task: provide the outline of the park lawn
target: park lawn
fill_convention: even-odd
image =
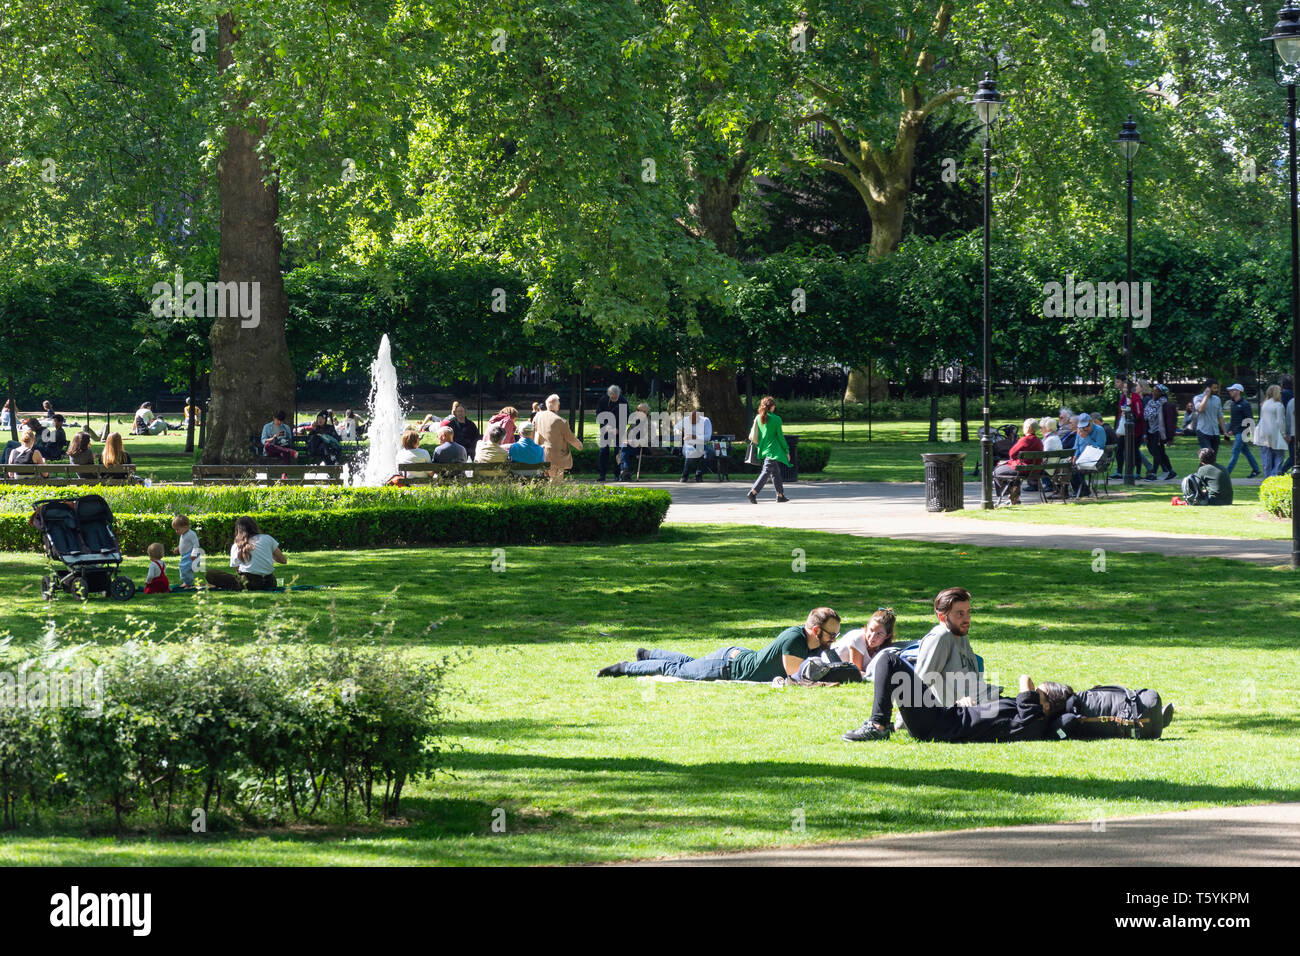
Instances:
[[[852,839],[893,833],[1111,817],[1195,807],[1300,800],[1300,592],[1291,573],[1238,562],[1118,554],[1097,574],[1087,552],[984,549],[775,529],[668,525],[655,540],[613,544],[506,548],[506,570],[495,573],[487,546],[397,551],[292,553],[290,569],[330,589],[281,595],[227,594],[205,599],[205,615],[224,608],[230,641],[249,640],[273,608],[286,617],[307,621],[316,640],[395,641],[421,654],[468,653],[455,669],[450,772],[407,788],[404,823],[346,827],[317,825],[163,836],[49,824],[0,836],[0,861],[21,864],[539,864],[589,862]],[[1103,681],[1157,688],[1179,711],[1163,740],[958,746],[916,743],[903,734],[885,743],[849,744],[838,737],[868,716],[869,685],[780,689],[752,685],[657,683],[594,678],[595,669],[650,645],[703,653],[732,642],[758,647],[819,603],[833,604],[854,625],[886,602],[900,612],[899,638],[916,639],[930,626],[932,594],[955,583],[975,593],[974,643],[995,678],[1011,686],[1021,671],[1086,687]],[[129,629],[154,626],[156,638],[182,640],[199,597],[134,598],[128,606],[63,599],[47,606],[38,597],[39,556],[0,554],[0,585],[11,597],[0,609],[0,630],[23,642],[40,636],[48,620],[102,630],[130,616]],[[806,554],[806,571],[794,571],[796,547]]]
[[[1118,481],[1111,481],[1111,498],[1042,504],[1036,493],[1022,492],[1022,505],[1006,506],[990,511],[972,508],[970,499],[960,517],[1013,523],[1119,529],[1259,539],[1290,539],[1292,532],[1291,518],[1275,518],[1259,503],[1259,484],[1234,486],[1234,503],[1229,506],[1207,507],[1174,507],[1170,499],[1179,492],[1172,484],[1151,486],[1144,482],[1126,490]]]

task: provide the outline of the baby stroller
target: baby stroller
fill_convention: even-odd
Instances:
[[[48,600],[59,590],[85,598],[94,593],[122,600],[132,598],[136,589],[131,579],[119,573],[122,557],[113,529],[113,515],[107,501],[98,494],[69,499],[51,499],[36,501],[30,523],[40,531],[50,564],[49,573],[42,578],[42,596]]]

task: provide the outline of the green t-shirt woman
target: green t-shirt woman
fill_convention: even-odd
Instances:
[[[757,503],[757,496],[770,478],[777,492],[777,502],[789,501],[784,494],[782,467],[790,467],[789,448],[783,433],[781,418],[775,414],[776,401],[772,396],[764,396],[759,403],[759,410],[751,427],[749,440],[757,448],[757,454],[762,460],[762,466],[758,477],[747,495],[752,503]]]

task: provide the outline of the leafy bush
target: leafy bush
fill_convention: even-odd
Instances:
[[[1292,518],[1292,477],[1288,474],[1274,476],[1266,479],[1261,483],[1259,495],[1260,501],[1269,512],[1280,518]]]
[[[191,637],[185,644],[158,644],[143,635],[110,628],[93,644],[57,649],[57,633],[30,659],[10,651],[4,668],[28,675],[80,675],[79,692],[35,698],[11,685],[0,709],[0,795],[6,827],[16,827],[21,810],[113,816],[120,827],[127,815],[152,813],[158,822],[190,824],[193,809],[231,812],[246,821],[271,821],[327,814],[397,816],[404,785],[435,772],[445,759],[437,738],[443,711],[444,681],[452,660],[418,659],[399,649],[370,646],[320,646],[307,643],[307,624],[273,620],[268,636],[248,646],[230,647],[214,641],[224,627],[219,608],[200,610],[179,629]],[[118,638],[126,642],[117,648],[103,645]]]
[[[160,489],[92,488],[78,491],[102,492],[114,508],[116,533],[124,554],[143,554],[152,541],[169,541],[171,516],[180,510],[189,515],[205,551],[216,554],[230,550],[235,520],[242,514],[255,515],[260,526],[289,549],[305,551],[470,543],[483,544],[553,543],[655,534],[665,517],[671,499],[666,491],[630,488],[551,489],[547,486],[508,486],[483,492],[471,487],[463,489],[309,489],[278,489],[236,488],[164,489],[166,510],[138,514],[128,509],[141,506],[158,507]],[[0,514],[0,550],[40,551],[41,542],[26,513]],[[254,506],[222,511],[206,510],[233,504]],[[337,491],[367,493],[330,495]]]

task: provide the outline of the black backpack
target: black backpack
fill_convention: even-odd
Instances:
[[[1134,690],[1120,686],[1098,686],[1077,693],[1066,701],[1064,712],[1057,719],[1055,728],[1060,735],[1076,739],[1129,738],[1136,739],[1154,739],[1160,737],[1163,729],[1162,701],[1158,693],[1148,689]]]
[[[829,648],[819,654],[815,654],[804,660],[794,675],[788,679],[794,683],[813,684],[817,683],[834,684],[859,682],[863,680],[862,673],[852,662],[842,662],[836,652]]]

